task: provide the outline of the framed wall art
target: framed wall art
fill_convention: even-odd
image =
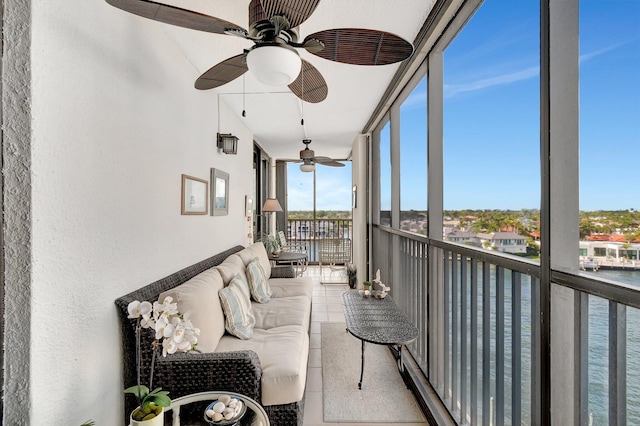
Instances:
[[[181,215],[206,215],[208,211],[208,181],[183,174],[182,175],[182,190]]]
[[[229,195],[229,174],[218,169],[211,168],[211,213],[212,216],[228,215]]]

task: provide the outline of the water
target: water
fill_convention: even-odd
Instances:
[[[594,425],[608,425],[609,394],[608,371],[609,341],[609,301],[595,296],[589,296],[589,311],[588,398],[589,404],[588,411],[592,417]],[[627,308],[627,330],[626,334],[627,354],[627,424],[640,424],[640,310],[633,308]],[[523,275],[521,283],[521,327],[522,344],[521,348],[522,404],[521,410],[522,424],[530,424],[531,342],[531,308],[530,303],[532,290],[530,277]],[[506,272],[504,281],[505,287],[505,311],[504,349],[505,365],[504,371],[505,383],[505,423],[510,424],[512,419],[511,404],[511,347],[512,333],[510,321],[512,315],[511,284],[511,274]],[[491,353],[490,382],[490,394],[495,396],[496,376],[496,327],[495,294],[496,284],[494,271],[492,266],[491,282],[490,349]],[[599,277],[640,287],[640,271],[608,271],[601,270],[594,274]],[[482,318],[479,318],[477,330],[475,334],[478,338],[478,351],[482,349]],[[461,361],[470,375],[470,359]],[[459,298],[456,312],[463,308]],[[483,408],[480,402],[479,412],[480,416]],[[479,300],[483,299],[479,288]],[[449,346],[449,356],[453,355]],[[479,372],[482,367],[479,360]],[[450,333],[450,339],[455,338]]]
[[[609,301],[591,295],[589,302],[589,411],[593,418],[593,425],[603,425],[608,424],[608,406],[609,388],[608,384],[609,324]],[[632,308],[627,308],[627,358],[627,424],[640,424],[640,310]],[[640,271],[599,270],[594,276],[640,287]]]

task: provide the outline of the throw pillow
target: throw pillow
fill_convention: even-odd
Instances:
[[[250,339],[253,334],[253,330],[255,323],[255,317],[251,310],[251,306],[250,297],[247,284],[241,276],[239,275],[232,279],[228,286],[219,290],[219,295],[223,309],[225,318],[225,328],[231,334],[243,340]]]
[[[270,287],[264,270],[260,264],[259,258],[256,257],[247,265],[246,272],[251,295],[254,300],[259,303],[267,303],[272,295],[272,291]]]

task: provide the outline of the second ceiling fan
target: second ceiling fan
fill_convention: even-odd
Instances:
[[[328,29],[308,35],[301,42],[296,28],[310,17],[321,0],[251,0],[249,7],[249,30],[219,18],[180,8],[147,0],[106,0],[110,5],[140,16],[160,22],[211,33],[233,35],[253,41],[254,46],[237,55],[222,61],[205,72],[195,81],[195,88],[203,90],[215,88],[234,80],[250,70],[261,82],[271,85],[287,85],[296,96],[306,102],[315,103],[321,102],[327,97],[328,89],[323,76],[312,64],[300,57],[296,49],[303,48],[314,55],[336,62],[359,65],[384,65],[398,62],[408,58],[413,52],[413,44],[396,35],[380,30],[353,28]]]
[[[300,167],[301,171],[306,172],[311,172],[315,170],[315,164],[320,164],[325,166],[336,167],[344,167],[344,164],[331,158],[327,157],[319,156],[315,156],[315,152],[309,148],[309,145],[312,141],[309,139],[303,139],[303,143],[305,144],[305,148],[300,151],[300,160],[296,160],[296,162],[303,162]]]

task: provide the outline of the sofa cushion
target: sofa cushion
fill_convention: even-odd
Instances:
[[[252,260],[257,257],[258,257],[261,265],[264,270],[268,279],[271,275],[271,264],[268,258],[266,250],[262,242],[256,242],[250,246],[238,252],[237,255],[243,260],[245,267]]]
[[[262,402],[264,406],[287,404],[299,401],[303,398],[305,388],[309,347],[309,337],[306,331],[300,326],[290,325],[265,330],[255,329],[253,337],[249,340],[239,340],[227,335],[221,339],[216,352],[224,352],[244,350],[251,350],[257,353],[262,367]]]
[[[225,286],[229,284],[232,279],[239,275],[246,281],[247,277],[246,276],[245,265],[241,258],[237,254],[233,254],[228,257],[219,265],[214,267],[219,271],[225,285]]]
[[[309,277],[297,277],[295,278],[273,278],[269,279],[269,284],[272,291],[272,298],[276,298],[294,296],[305,296],[311,299],[313,291],[313,280]]]
[[[246,273],[251,295],[254,300],[259,303],[267,303],[269,300],[272,294],[267,278],[264,271],[259,262],[259,260],[256,256],[246,267]]]
[[[252,311],[256,320],[255,328],[264,329],[268,329],[286,325],[301,325],[305,330],[309,330],[311,310],[311,300],[303,296],[292,296],[281,298],[271,298],[268,303],[261,304],[257,303],[252,303]]]
[[[225,328],[232,335],[241,339],[251,339],[255,323],[255,318],[252,312],[250,297],[247,284],[241,276],[238,275],[229,282],[228,286],[219,290],[219,295],[225,318]]]
[[[190,319],[194,326],[200,329],[197,348],[202,352],[213,352],[217,346],[220,339],[224,334],[225,329],[223,312],[218,295],[218,291],[223,288],[223,281],[218,271],[213,268],[199,274],[182,284],[159,295],[159,300],[163,300],[169,295],[177,304],[178,310],[183,313],[190,312]]]

